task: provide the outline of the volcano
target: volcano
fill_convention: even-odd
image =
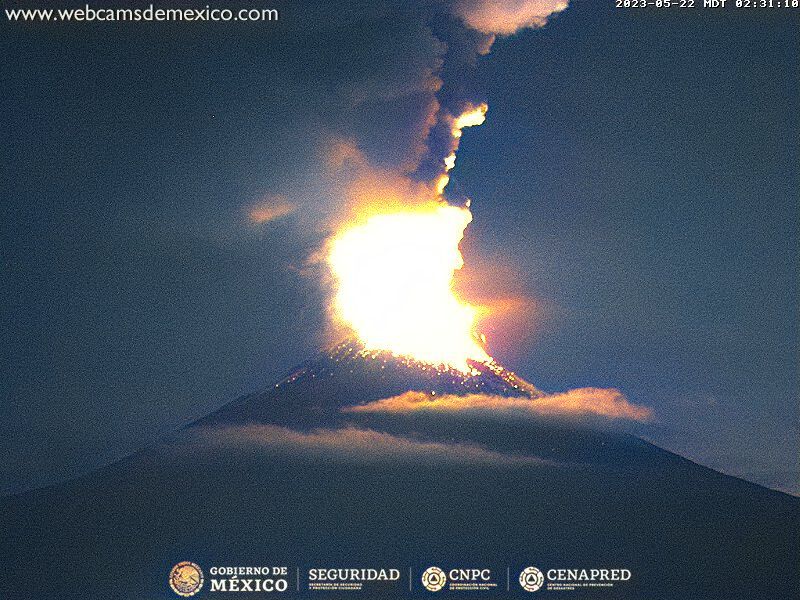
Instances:
[[[470,361],[471,372],[465,373],[455,368],[436,365],[384,352],[366,350],[356,341],[347,341],[335,346],[311,361],[299,366],[289,375],[271,389],[238,399],[197,423],[203,425],[233,423],[274,422],[311,425],[329,425],[332,419],[338,419],[342,408],[398,395],[410,390],[442,395],[447,394],[462,395],[474,393],[514,397],[538,397],[544,394],[531,384],[494,362],[484,363]]]
[[[800,587],[798,540],[800,499],[715,472],[610,426],[553,418],[513,418],[476,413],[376,413],[349,410],[412,390],[433,396],[479,394],[536,401],[543,392],[496,363],[473,363],[469,372],[428,364],[344,343],[301,366],[273,387],[237,399],[157,445],[76,480],[2,499],[1,598],[177,598],[166,581],[171,566],[187,559],[199,565],[288,565],[292,586],[283,594],[243,594],[338,598],[360,594],[310,591],[306,579],[310,568],[397,568],[402,575],[400,584],[360,593],[363,598],[409,598],[433,594],[419,584],[426,567],[490,569],[499,586],[486,592],[436,592],[445,595],[529,597],[516,580],[520,570],[534,564],[550,582],[561,570],[626,569],[631,578],[608,587],[577,587],[557,592],[544,587],[535,593],[565,597],[674,599],[793,598]],[[204,587],[196,597],[231,597]]]

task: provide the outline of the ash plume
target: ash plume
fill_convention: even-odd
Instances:
[[[457,0],[452,7],[453,12],[470,28],[490,36],[503,36],[511,35],[527,28],[535,28],[544,26],[550,16],[562,11],[567,8],[568,2],[561,0]]]
[[[291,180],[283,181],[260,196],[283,196],[305,220],[318,228],[323,236],[352,214],[355,197],[388,197],[390,205],[407,200],[411,204],[441,200],[448,177],[456,166],[456,153],[464,126],[478,125],[491,111],[477,77],[477,64],[500,38],[545,25],[550,17],[567,7],[563,0],[433,0],[416,4],[388,0],[350,6],[348,1],[337,11],[327,11],[312,3],[305,8],[313,13],[321,35],[339,48],[333,64],[330,54],[310,52],[307,79],[296,85],[304,96],[310,128],[298,133],[307,139],[307,148],[313,148],[303,174]],[[372,172],[379,176],[371,180],[376,189],[369,195],[365,183]],[[329,70],[334,70],[342,76],[334,83],[326,79]],[[480,119],[457,125],[464,115],[480,115]],[[259,222],[264,214],[256,211],[251,220]],[[359,191],[353,191],[353,179],[358,179]],[[360,40],[354,47],[351,38]]]
[[[421,158],[414,176],[433,182],[437,193],[442,194],[449,181],[449,172],[455,167],[456,155],[463,128],[483,124],[488,108],[482,93],[472,81],[478,58],[489,54],[497,38],[512,35],[524,29],[544,27],[551,16],[566,9],[568,3],[563,0],[456,0],[448,5],[450,17],[433,29],[447,46],[438,75],[442,83],[437,92],[438,109],[428,135],[426,152]]]

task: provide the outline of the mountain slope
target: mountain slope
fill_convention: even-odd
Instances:
[[[163,444],[79,480],[2,500],[2,559],[7,574],[0,582],[0,598],[175,598],[164,579],[171,565],[186,559],[205,565],[283,564],[304,569],[314,566],[413,568],[414,592],[381,592],[369,598],[403,598],[428,594],[417,584],[420,571],[432,565],[459,567],[487,566],[505,572],[532,564],[543,568],[628,568],[633,580],[612,589],[537,593],[564,597],[673,599],[796,598],[800,500],[707,469],[625,433],[548,419],[511,419],[472,414],[377,414],[344,412],[340,409],[408,391],[465,394],[476,390],[495,395],[536,397],[539,391],[499,366],[467,376],[383,355],[372,355],[346,344],[302,366],[273,388],[237,399]],[[528,596],[517,586],[494,596]]]
[[[336,415],[340,408],[393,396],[411,390],[444,394],[460,394],[479,393],[513,397],[539,397],[542,393],[523,379],[495,363],[488,365],[472,362],[473,373],[465,374],[455,369],[435,366],[382,352],[366,351],[355,342],[344,342],[321,354],[313,360],[299,366],[289,375],[270,389],[243,397],[225,406],[199,423],[206,425],[237,422],[288,421],[309,423]]]

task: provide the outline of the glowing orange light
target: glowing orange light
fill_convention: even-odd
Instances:
[[[442,196],[450,180],[448,173],[455,167],[456,159],[456,152],[458,148],[463,129],[467,127],[471,127],[480,125],[485,122],[488,106],[487,104],[483,103],[478,105],[470,105],[458,116],[452,117],[450,133],[452,137],[451,150],[449,154],[444,158],[444,169],[434,181],[434,188],[439,196]]]
[[[454,138],[460,138],[462,134],[462,129],[466,127],[478,126],[485,122],[488,105],[484,103],[479,105],[470,107],[453,120],[452,134]]]
[[[345,230],[333,238],[327,260],[336,280],[335,310],[340,319],[350,326],[368,350],[381,350],[431,363],[450,366],[465,372],[471,372],[468,360],[488,363],[491,359],[478,342],[475,330],[476,309],[458,299],[453,290],[453,273],[464,265],[458,245],[472,217],[469,209],[433,202],[424,206],[399,212],[371,216],[364,223]]]
[[[446,174],[442,173],[444,174],[439,175],[435,181],[434,185],[437,195],[441,196],[443,193],[451,178]]]

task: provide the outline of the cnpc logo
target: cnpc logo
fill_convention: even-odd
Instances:
[[[435,592],[443,589],[448,581],[453,582],[453,589],[457,583],[465,583],[488,582],[492,580],[492,574],[490,569],[452,569],[446,573],[438,567],[433,566],[425,570],[422,575],[422,584],[427,590]]]
[[[421,578],[422,585],[429,591],[436,592],[444,588],[447,582],[447,577],[444,571],[438,567],[432,566],[424,571]]]

